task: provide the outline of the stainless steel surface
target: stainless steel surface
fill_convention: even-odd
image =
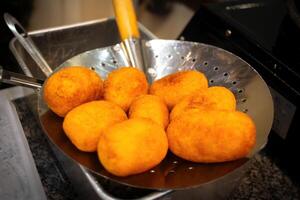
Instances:
[[[129,38],[122,42],[122,45],[121,45],[126,53],[127,56],[129,61],[131,62],[130,65],[134,67],[136,67],[142,71],[145,71],[143,58],[140,39],[133,38]]]
[[[43,72],[46,76],[49,76],[52,72],[52,70],[39,51],[31,39],[27,32],[23,27],[14,17],[7,13],[5,13],[4,16],[5,21],[7,25],[12,32],[19,41],[20,43],[33,59],[40,67]],[[26,68],[22,69],[25,71],[28,76],[32,76],[31,72]],[[18,31],[17,27],[21,29],[22,33]]]
[[[63,132],[62,127],[62,119],[51,112],[40,98],[39,103],[39,112],[42,124],[45,131],[53,142],[66,154],[79,163],[97,174],[131,186],[152,189],[174,189],[194,187],[220,179],[244,164],[266,144],[268,135],[273,121],[273,105],[271,96],[268,88],[264,81],[250,65],[238,57],[226,51],[216,47],[208,45],[190,42],[163,40],[151,40],[145,43],[145,66],[147,70],[144,72],[151,76],[150,82],[177,71],[186,70],[198,70],[205,73],[211,85],[222,85],[232,90],[236,97],[238,103],[237,108],[241,111],[246,112],[251,116],[255,123],[257,128],[257,140],[254,148],[247,158],[225,163],[218,163],[209,165],[193,163],[188,162],[169,154],[165,160],[159,165],[150,171],[137,175],[124,178],[116,177],[108,173],[100,164],[95,154],[80,152],[68,139]],[[113,51],[114,47],[107,47],[93,50],[80,54],[66,61],[59,67],[64,67],[72,65],[80,65],[87,66],[92,68],[103,77],[106,77],[108,73],[118,67],[123,66],[124,61],[119,59],[125,56],[117,56],[121,51]]]
[[[114,45],[120,42],[119,36],[115,21],[112,19],[103,19],[77,24],[41,30],[28,33],[39,50],[51,68],[53,70],[70,58],[80,53],[94,49]],[[30,76],[29,72],[36,78],[44,80],[46,77],[37,64],[31,57],[23,47],[21,43],[17,41],[17,38],[13,38],[10,43],[10,48],[15,57],[26,75]],[[143,25],[139,24],[141,34],[141,38],[145,39],[154,38],[153,34],[146,29]]]
[[[272,126],[274,113],[273,102],[268,86],[266,84],[259,74],[245,61],[231,53],[222,49],[209,45],[190,42],[166,40],[151,40],[145,43],[145,66],[147,69],[156,73],[152,74],[152,81],[160,78],[168,74],[183,70],[197,70],[202,72],[207,76],[210,86],[224,86],[230,89],[234,94],[237,100],[237,109],[248,114],[254,120],[257,130],[257,142],[249,157],[258,152],[267,142],[267,138]]]
[[[94,177],[89,173],[90,172],[85,171],[85,175],[90,181],[97,192],[101,199],[110,200],[116,200],[118,199],[114,197],[108,193],[104,191],[104,190],[100,184],[98,184]],[[172,192],[172,190],[165,190],[163,191],[158,191],[150,193],[150,194],[140,198],[135,199],[137,200],[151,200],[160,198]]]
[[[0,178],[0,200],[12,200],[10,199],[18,200],[24,199],[41,200],[47,200],[44,191],[27,142],[20,122],[14,106],[11,102],[14,99],[22,97],[33,93],[33,90],[20,87],[14,87],[0,91]]]
[[[68,26],[53,28],[29,33],[35,40],[39,41],[38,39],[43,38],[36,44],[45,45],[47,48],[42,48],[43,50],[48,48],[54,50],[56,53],[57,57],[53,56],[53,52],[47,51],[46,55],[52,58],[48,61],[55,63],[69,55],[70,48],[74,50],[75,52],[80,50],[83,46],[77,46],[78,42],[77,39],[82,37],[82,33],[93,36],[102,35],[107,35],[105,31],[116,28],[114,20],[108,19],[103,20],[97,20],[89,22]],[[106,191],[98,187],[98,181],[87,177],[88,171],[83,167],[82,167],[68,157],[61,153],[61,151],[51,143],[49,143],[58,159],[61,163],[66,173],[67,173],[73,184],[77,189],[81,198],[83,199],[90,198],[92,199],[99,198],[106,196],[111,196]],[[40,66],[32,61],[30,55],[26,53],[20,44],[20,40],[14,38],[10,43],[10,47],[16,58],[24,71],[26,75],[31,75],[31,70],[35,77],[45,77],[41,72],[37,70]],[[109,34],[105,41],[100,40],[99,44],[95,43],[96,37],[94,41],[89,40],[85,42],[89,46],[96,45],[101,46],[105,43],[109,42],[114,43],[114,41],[118,40],[118,34]],[[156,37],[152,33],[145,29],[143,25],[139,24],[142,37],[147,39]],[[111,51],[120,51],[118,55],[121,56],[125,63],[119,63],[122,65],[129,65],[125,56],[121,51],[121,45],[119,44],[112,47]],[[160,192],[154,192],[150,197],[158,197],[166,194],[170,191],[164,191]],[[61,41],[52,40],[56,38],[63,38],[73,41],[70,43],[58,43]],[[102,53],[109,55],[112,53],[103,51]],[[114,64],[114,60],[107,58],[109,60]],[[100,63],[105,66],[110,63]],[[73,36],[70,38],[65,38],[69,36]],[[47,39],[48,43],[43,39]],[[66,50],[69,53],[65,54]]]
[[[21,74],[16,73],[5,70],[0,66],[0,82],[4,82],[5,83],[14,85],[19,86],[23,86],[35,89],[41,89],[43,81],[36,79],[31,77],[25,76]]]
[[[157,40],[153,40],[145,43],[145,73],[152,77],[150,82],[170,73],[181,70],[192,69],[203,71],[209,79],[211,85],[223,85],[231,89],[236,95],[238,102],[238,109],[248,113],[255,121],[257,128],[257,144],[251,153],[247,158],[231,162],[207,165],[187,162],[180,159],[170,154],[167,157],[159,166],[145,173],[125,178],[115,177],[104,170],[97,158],[96,154],[91,154],[78,151],[68,139],[63,132],[61,124],[63,120],[49,110],[40,97],[39,102],[39,113],[41,116],[41,122],[50,139],[67,155],[87,168],[94,172],[94,173],[121,183],[136,187],[162,189],[179,189],[195,187],[199,186],[204,187],[216,185],[221,182],[224,183],[231,179],[230,175],[237,172],[249,163],[249,159],[264,146],[267,141],[267,137],[270,130],[273,118],[273,106],[272,99],[267,86],[255,70],[244,61],[238,57],[226,51],[212,46],[189,42]],[[101,76],[105,77],[110,71],[124,63],[122,53],[118,52],[118,47],[114,46],[113,47],[91,50],[87,52],[77,55],[70,59],[66,58],[67,62],[61,64],[61,67],[68,65],[86,65],[95,69]],[[56,63],[62,58],[53,56]],[[68,51],[68,45],[63,46],[64,51]],[[76,51],[76,43],[74,43],[75,47],[70,48]],[[56,50],[51,53],[57,55]],[[100,61],[106,65],[99,64]]]

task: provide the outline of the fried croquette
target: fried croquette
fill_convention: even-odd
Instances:
[[[166,103],[169,109],[172,109],[175,104],[176,104],[184,98],[196,92],[199,92],[203,90],[208,88],[208,83],[207,79],[203,73],[196,71],[180,71],[182,72],[177,72],[173,74],[171,74],[160,79],[155,81],[150,87],[150,94],[153,94],[158,96],[162,98]]]
[[[99,75],[95,72],[85,67],[77,66],[72,67],[67,67],[59,70],[49,77],[46,81],[44,87],[43,93],[43,97],[48,106],[53,112],[62,117],[63,117],[71,110],[77,106],[87,102],[99,99],[102,95],[103,91],[103,82]]]
[[[113,125],[116,123],[123,121],[127,119],[126,113],[117,105],[111,102],[102,100],[100,101],[94,101],[83,104],[75,108],[68,113],[64,119],[63,124],[63,129],[66,134],[71,141],[79,150],[87,152],[94,152],[97,150],[97,146],[99,138],[102,132],[105,128]]]
[[[236,100],[234,94],[228,89],[224,87],[220,86],[212,86],[214,87],[210,87],[206,90],[203,90],[199,92],[193,94],[185,98],[177,104],[174,107],[171,112],[170,116],[170,120],[173,120],[175,117],[180,116],[181,113],[188,109],[192,109],[197,108],[202,109],[223,110],[234,111],[236,108]]]
[[[206,110],[198,109],[192,109],[185,112],[180,116],[175,118],[169,125],[167,130],[167,134],[169,145],[169,149],[176,155],[184,159],[195,162],[208,163],[229,161],[238,159],[247,156],[250,151],[254,146],[256,138],[256,130],[255,125],[249,116],[244,113],[237,111]]]
[[[106,170],[117,176],[127,176],[144,172],[159,164],[164,158],[168,150],[168,144],[166,134],[163,128],[159,125],[151,120],[143,118],[133,118],[106,128],[101,135],[98,144],[98,156],[100,161]]]
[[[109,74],[107,79],[104,83],[104,99],[111,101],[117,104],[126,111],[127,111],[134,98],[138,96],[143,94],[147,94],[148,90],[148,83],[146,77],[143,72],[135,68],[131,67],[123,67],[113,71]]]
[[[138,97],[132,102],[132,103],[129,109],[129,118],[140,118],[138,117],[146,118],[150,119],[159,124],[163,127],[166,128],[169,122],[169,112],[167,107],[163,100],[158,97],[159,96],[149,95],[143,95]]]

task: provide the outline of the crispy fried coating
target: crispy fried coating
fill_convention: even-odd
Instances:
[[[117,176],[127,176],[144,172],[159,164],[164,158],[168,150],[168,144],[166,134],[163,128],[159,125],[151,120],[143,118],[133,118],[106,128],[100,138],[98,145],[98,156],[100,161],[106,170]]]
[[[188,109],[195,109],[193,108],[202,109],[223,110],[234,111],[236,108],[236,100],[234,94],[228,89],[224,87],[220,86],[212,86],[214,87],[210,87],[206,90],[203,90],[200,92],[195,93],[185,98],[177,104],[174,107],[170,115],[170,120],[172,120],[176,117],[181,115],[180,114]]]
[[[174,73],[155,81],[150,87],[150,94],[153,94],[158,96],[162,98],[166,103],[169,109],[172,109],[175,104],[176,104],[184,98],[196,92],[200,92],[201,91],[208,88],[208,82],[204,74],[200,72],[191,70],[189,71],[183,71]]]
[[[150,119],[159,124],[163,127],[166,128],[169,122],[169,112],[167,107],[165,103],[162,99],[157,96],[151,95],[142,95],[138,97],[137,97],[132,103],[129,110],[129,118],[141,118],[139,117]]]
[[[75,108],[68,113],[64,119],[63,124],[63,129],[68,137],[71,141],[79,150],[87,152],[93,152],[97,150],[97,146],[99,138],[105,128],[113,125],[116,123],[123,121],[127,119],[126,113],[117,105],[111,102],[102,100],[100,101],[94,101],[83,104]]]
[[[144,73],[137,69],[132,67],[123,67],[113,71],[109,74],[107,79],[104,83],[104,99],[111,101],[117,104],[121,107],[126,111],[127,111],[134,98],[138,96],[143,94],[147,94],[148,90],[148,83]]]
[[[249,116],[244,113],[237,111],[205,110],[199,109],[192,109],[185,112],[180,116],[174,119],[168,126],[167,133],[169,145],[169,149],[178,156],[189,161],[206,163],[221,162],[235,160],[246,156],[255,144],[256,136],[256,130],[255,125]]]
[[[77,106],[87,102],[99,99],[102,95],[103,91],[103,82],[99,75],[86,67],[78,66],[68,67],[59,70],[49,77],[46,81],[44,87],[43,93],[43,97],[48,106],[53,112],[62,117],[63,117],[71,110]]]

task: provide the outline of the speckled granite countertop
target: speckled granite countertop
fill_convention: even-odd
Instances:
[[[78,196],[63,171],[51,150],[46,138],[45,137],[32,110],[35,104],[35,96],[31,96],[24,99],[18,99],[14,101],[17,110],[29,144],[45,191],[48,199],[62,200],[65,199],[76,199]],[[300,199],[300,189],[298,184],[292,182],[289,177],[285,175],[281,169],[274,163],[264,151],[263,151],[255,157],[249,170],[246,174],[241,183],[232,193],[229,198],[233,200],[242,199]]]

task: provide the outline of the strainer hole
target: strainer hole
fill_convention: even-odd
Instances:
[[[204,66],[208,66],[208,62],[206,61],[202,64],[204,64]]]
[[[156,55],[155,54],[155,58],[158,58],[160,56]]]
[[[238,83],[235,81],[233,81],[232,84],[235,85]]]
[[[228,73],[226,72],[222,75],[226,77],[227,75],[228,77]]]
[[[170,58],[172,58],[172,55],[169,54],[167,57]]]
[[[104,68],[105,65],[106,64],[102,62],[101,64]]]
[[[247,113],[248,111],[248,109],[246,108],[242,110],[244,111],[242,112]]]
[[[211,78],[210,83],[214,83],[214,80],[212,79]]]
[[[94,67],[90,67],[90,69],[94,71],[96,69]]]
[[[214,67],[214,69],[216,72],[219,68],[218,67]]]
[[[184,60],[186,58],[183,56],[181,56],[181,59]]]
[[[192,62],[196,62],[196,59],[194,58],[193,57]]]
[[[241,100],[243,103],[244,103],[248,100],[245,98]]]
[[[117,61],[115,60],[113,60],[113,64],[117,64]]]
[[[239,88],[238,93],[242,94],[240,93],[243,93],[243,91],[244,90],[240,89]]]

